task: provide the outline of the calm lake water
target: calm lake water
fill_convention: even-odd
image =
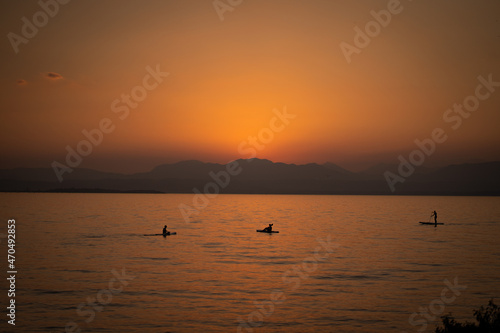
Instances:
[[[16,218],[16,327],[7,325],[5,313],[0,326],[0,332],[64,332],[67,324],[68,331],[95,332],[402,332],[433,331],[441,313],[452,312],[457,318],[472,320],[472,310],[500,296],[500,197],[236,195],[218,195],[189,224],[184,221],[177,206],[182,203],[192,205],[192,194],[17,194],[1,193],[0,207],[4,221],[2,233],[7,233],[7,219]],[[422,226],[418,221],[428,221],[432,210],[437,210],[443,226]],[[146,237],[142,234],[160,233],[164,223],[178,235]],[[255,232],[273,222],[278,234],[264,234]],[[2,255],[6,259],[6,238],[0,238]],[[2,292],[2,307],[8,303],[6,292]],[[9,289],[4,278],[1,290]],[[2,268],[5,273],[7,264],[5,259]]]

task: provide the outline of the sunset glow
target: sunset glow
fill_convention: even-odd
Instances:
[[[65,162],[66,146],[74,147],[85,138],[81,131],[96,129],[103,118],[110,118],[115,127],[80,165],[103,170],[126,172],[144,171],[162,163],[191,159],[222,163],[242,157],[237,146],[268,126],[274,109],[286,109],[297,118],[258,153],[258,157],[286,163],[332,162],[355,171],[380,163],[397,163],[397,156],[415,149],[414,140],[428,138],[435,127],[445,128],[450,137],[426,163],[433,165],[498,160],[500,137],[498,133],[500,92],[496,91],[455,131],[442,120],[445,111],[474,93],[480,75],[500,82],[499,3],[487,2],[479,6],[472,2],[401,2],[398,13],[362,48],[347,59],[340,46],[343,42],[355,46],[357,26],[363,31],[366,23],[375,20],[371,11],[379,12],[388,8],[388,1],[343,2],[322,2],[258,1],[246,2],[223,14],[223,22],[210,1],[135,1],[74,2],[59,6],[57,14],[31,38],[15,47],[7,37],[1,45],[2,57],[1,141],[2,167],[49,167],[53,161]],[[132,93],[135,86],[143,86],[148,67],[168,74],[122,119],[124,112],[114,112],[112,102]],[[31,19],[41,8],[36,1],[9,4],[2,14],[2,30],[6,37],[10,32],[22,36],[23,16]],[[146,81],[151,88],[155,80]]]

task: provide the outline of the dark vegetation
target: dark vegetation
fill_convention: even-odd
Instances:
[[[476,323],[469,322],[461,323],[457,322],[450,314],[441,317],[442,319],[443,328],[437,327],[435,332],[438,333],[500,333],[500,307],[495,304],[493,300],[490,300],[487,306],[481,306],[479,310],[474,310],[474,316],[476,320]]]

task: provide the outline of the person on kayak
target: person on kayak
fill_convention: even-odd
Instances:
[[[272,228],[273,224],[268,224],[270,225],[262,230],[265,232],[271,232],[272,230]]]
[[[434,217],[435,223],[436,226],[437,222],[437,213],[435,210],[431,215],[431,217]]]
[[[164,235],[168,233],[167,229],[167,225],[166,224],[163,228],[163,232],[162,232]]]

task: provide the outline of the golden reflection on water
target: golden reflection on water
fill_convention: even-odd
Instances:
[[[189,223],[184,222],[177,207],[180,203],[191,204],[192,195],[92,194],[2,194],[2,211],[10,212],[17,221],[19,281],[17,330],[63,332],[67,322],[73,322],[84,331],[107,332],[235,332],[240,324],[244,332],[384,332],[396,330],[416,330],[408,322],[409,315],[439,296],[445,279],[459,278],[468,288],[446,311],[469,318],[471,311],[492,297],[500,295],[497,279],[500,268],[500,253],[497,242],[500,231],[500,207],[498,198],[476,197],[309,196],[291,195],[219,195]],[[98,303],[90,307],[93,298],[106,296],[113,269],[119,271],[123,269],[133,278],[101,308]],[[445,226],[420,226],[417,222],[426,219],[435,208]],[[160,233],[164,224],[178,235],[147,237],[143,234]],[[255,233],[272,222],[279,234]],[[314,253],[328,238],[333,245],[330,252],[322,248]]]

